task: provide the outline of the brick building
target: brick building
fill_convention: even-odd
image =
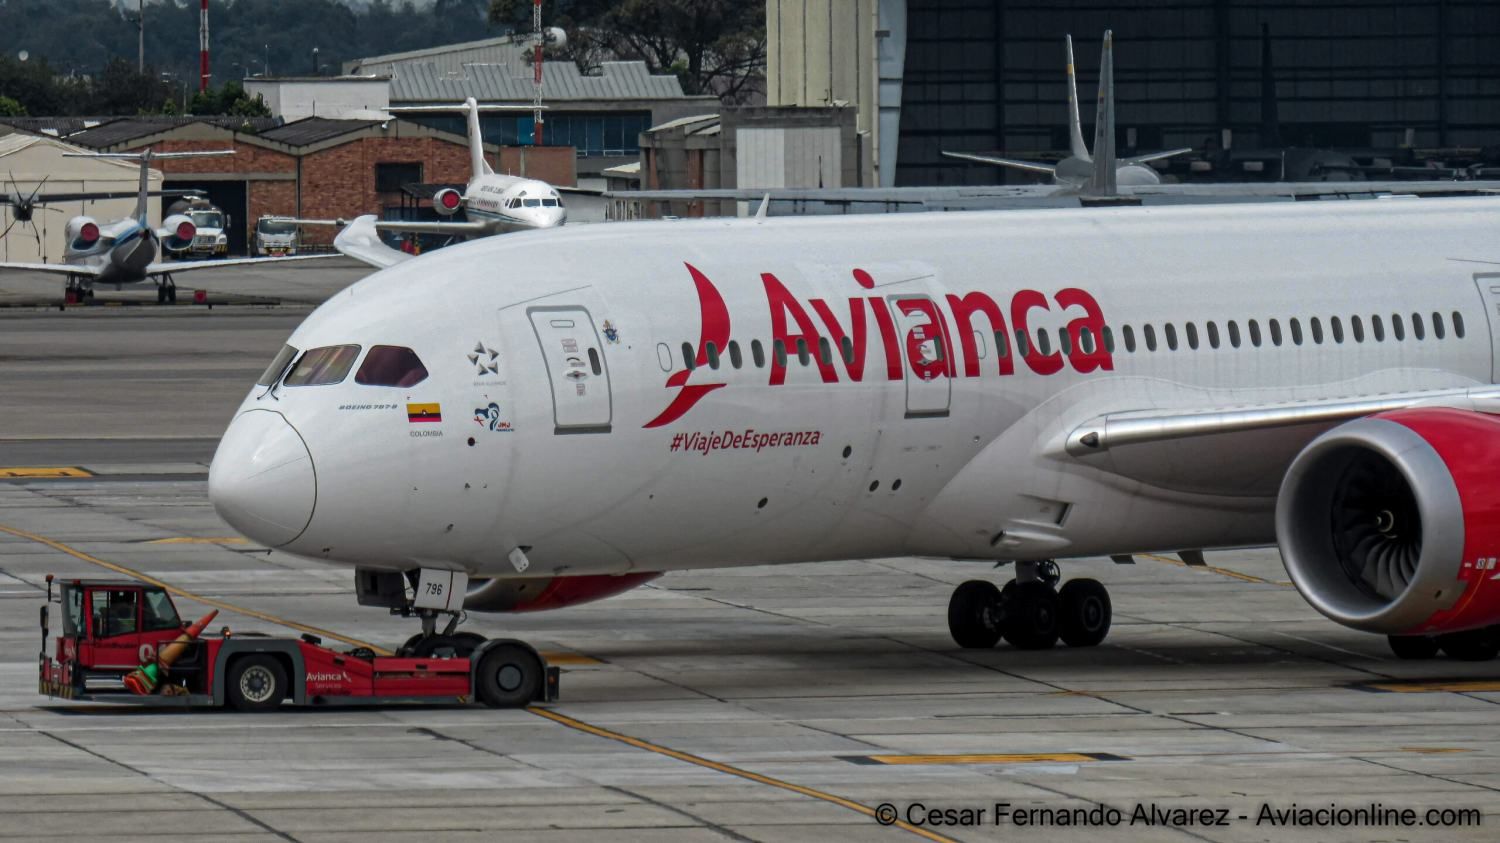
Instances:
[[[274,121],[142,117],[107,119],[65,134],[67,142],[100,152],[134,151],[149,147],[158,151],[235,150],[235,156],[174,159],[158,162],[167,189],[200,189],[230,216],[230,253],[243,255],[256,220],[265,214],[311,218],[347,218],[373,213],[385,218],[424,218],[436,212],[402,191],[404,186],[421,183],[463,186],[470,178],[467,138],[405,120],[338,120],[316,117],[275,125]],[[496,171],[530,175],[564,187],[575,184],[573,149],[565,147],[517,149],[486,145],[488,157]],[[337,230],[331,227],[308,227],[303,238],[308,243],[330,243]],[[39,134],[64,134],[55,128],[16,121],[6,126]]]

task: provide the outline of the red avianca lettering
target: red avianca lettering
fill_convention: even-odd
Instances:
[[[1036,336],[1029,323],[1035,310],[1052,311],[1048,298],[1038,290],[1017,290],[1008,304],[1010,332],[1007,328],[1006,310],[986,293],[946,294],[947,314],[936,299],[924,295],[852,296],[840,307],[818,298],[807,299],[806,308],[772,272],[760,273],[768,305],[773,345],[782,351],[771,355],[769,386],[785,384],[788,355],[810,355],[824,383],[838,383],[840,374],[832,358],[837,356],[850,383],[865,380],[872,320],[884,350],[886,379],[901,380],[909,369],[916,378],[959,377],[955,336],[962,351],[962,378],[981,377],[980,353],[976,335],[994,337],[996,370],[1000,376],[1014,375],[1017,356],[1036,375],[1054,375],[1068,365],[1080,373],[1114,370],[1112,356],[1104,341],[1105,317],[1094,296],[1079,288],[1060,289],[1051,299],[1063,313],[1072,317],[1065,327],[1069,340],[1065,349],[1044,354],[1034,341],[1020,342],[1019,338]],[[725,383],[688,383],[695,373],[707,371],[709,343],[720,353],[728,346],[732,323],[724,299],[710,279],[696,267],[685,263],[699,300],[701,331],[693,365],[670,374],[666,388],[679,390],[665,409],[643,427],[661,427],[682,417],[712,391],[725,387]],[[853,269],[853,278],[865,291],[875,287],[871,275],[863,269]],[[1021,345],[1016,354],[1008,353],[1013,336]]]

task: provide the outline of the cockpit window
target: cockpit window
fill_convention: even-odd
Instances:
[[[540,207],[542,204],[542,200],[538,199],[529,198],[524,200],[524,205],[527,207]]]
[[[357,383],[366,385],[404,387],[412,386],[426,379],[428,372],[416,354],[410,348],[378,345],[371,348],[355,377]]]
[[[291,387],[300,386],[338,384],[347,376],[360,350],[359,345],[341,345],[313,349],[305,353],[298,361],[284,380],[284,385]]]
[[[556,198],[549,198],[542,200],[542,204],[546,207],[556,207],[560,206],[560,200]]]
[[[261,386],[270,386],[277,381],[291,361],[298,354],[298,349],[289,345],[284,345],[257,382]]]

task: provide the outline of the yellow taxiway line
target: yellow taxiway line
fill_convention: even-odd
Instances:
[[[94,476],[89,472],[79,467],[0,467],[0,478],[24,479],[29,478],[81,478]]]
[[[1120,756],[1080,753],[1023,753],[1017,754],[881,755],[852,756],[848,759],[856,762],[884,765],[993,765],[1049,763],[1085,763],[1114,760],[1127,760]]]

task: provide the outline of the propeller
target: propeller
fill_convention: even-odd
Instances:
[[[11,189],[9,200],[12,212],[12,218],[10,222],[0,234],[0,239],[9,234],[10,230],[19,222],[31,223],[36,206],[36,200],[42,188],[50,177],[50,174],[44,175],[28,197],[22,198],[12,170],[9,174]],[[33,225],[34,233],[40,243],[40,236]]]
[[[1332,535],[1335,553],[1351,580],[1378,597],[1393,601],[1406,590],[1417,572],[1422,550],[1422,523],[1414,493],[1404,478],[1389,462],[1376,454],[1364,454],[1352,461],[1338,480],[1332,504]]]

